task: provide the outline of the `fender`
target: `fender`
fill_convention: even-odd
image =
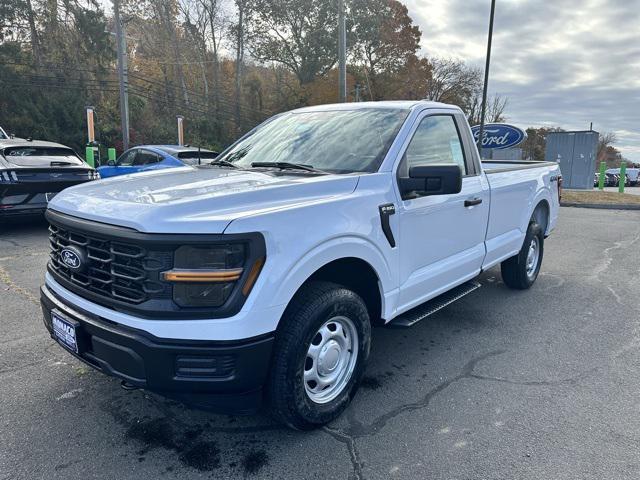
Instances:
[[[384,255],[374,243],[363,237],[351,235],[335,237],[316,245],[309,250],[294,262],[285,277],[280,280],[280,286],[276,291],[271,303],[272,307],[276,305],[288,304],[300,287],[318,270],[331,262],[345,258],[356,258],[367,263],[372,267],[378,278],[382,305],[382,313],[387,312],[388,303],[385,299],[385,295],[390,296],[397,288],[397,282]]]
[[[521,225],[521,231],[526,233],[528,226],[529,222],[535,210],[539,205],[542,201],[546,201],[548,208],[548,215],[552,214],[550,211],[551,199],[552,195],[550,187],[545,185],[537,191],[529,207],[527,216],[523,218],[523,222]],[[551,224],[551,220],[549,217],[547,220],[547,231]],[[548,234],[545,230],[544,235]]]

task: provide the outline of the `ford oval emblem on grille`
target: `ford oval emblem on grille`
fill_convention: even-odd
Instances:
[[[70,269],[74,271],[79,271],[83,269],[83,255],[79,250],[72,247],[66,247],[60,251],[60,259],[63,264]]]

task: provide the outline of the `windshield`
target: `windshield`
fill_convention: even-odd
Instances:
[[[375,172],[379,167],[409,111],[405,109],[392,109],[373,108],[345,111],[289,112],[257,128],[255,132],[234,146],[217,159],[234,163],[238,166],[248,168],[255,162],[285,162],[301,164],[332,173]]]
[[[8,136],[0,126],[0,139],[6,139],[10,138]]]

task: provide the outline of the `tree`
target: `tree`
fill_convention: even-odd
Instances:
[[[353,0],[349,6],[351,19],[353,24],[350,36],[353,44],[351,55],[355,63],[361,62],[366,70],[366,80],[370,85],[372,98],[378,100],[388,97],[399,89],[398,80],[402,71],[407,68],[408,63],[414,59],[420,45],[421,31],[413,22],[405,5],[396,0]]]
[[[485,115],[485,123],[500,123],[506,120],[504,113],[508,104],[508,99],[497,94],[487,99],[487,105]],[[478,89],[472,96],[468,113],[468,120],[471,126],[481,124],[482,104],[482,89]]]
[[[307,85],[318,77],[326,74],[337,62],[337,1],[299,0],[246,0],[246,17],[248,48],[253,57],[262,62],[274,62],[287,66],[297,77],[301,85]]]
[[[598,162],[605,160],[606,153],[608,148],[613,146],[612,145],[617,141],[615,133],[611,132],[606,132],[604,133],[600,133],[598,143],[597,158]]]
[[[430,75],[426,82],[426,90],[423,98],[434,101],[454,104],[459,106],[466,112],[470,111],[473,100],[475,94],[481,86],[481,72],[479,69],[466,65],[463,61],[454,59],[432,58],[428,60],[430,64]]]

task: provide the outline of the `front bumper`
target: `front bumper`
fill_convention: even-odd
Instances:
[[[270,335],[239,341],[214,341],[161,339],[141,330],[130,328],[107,320],[65,303],[44,285],[41,289],[41,305],[47,330],[52,334],[51,311],[55,309],[61,314],[79,323],[77,330],[79,353],[67,351],[92,367],[106,374],[123,380],[128,383],[192,405],[226,413],[251,413],[259,409],[262,399],[262,389],[268,374],[274,337]]]

